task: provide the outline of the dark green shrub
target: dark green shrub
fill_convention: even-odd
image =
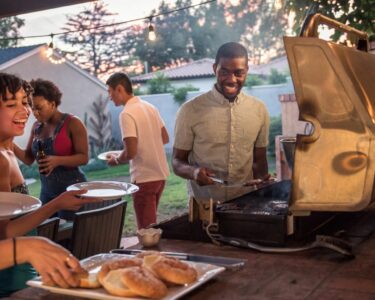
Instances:
[[[272,68],[271,70],[271,74],[269,75],[268,80],[269,84],[275,84],[286,83],[287,81],[287,74],[282,73],[277,70]]]
[[[154,78],[148,81],[147,80],[148,88],[148,93],[150,94],[154,94],[169,93],[173,91],[173,89],[169,80],[164,74],[160,73],[158,73]]]
[[[261,85],[265,84],[264,83],[264,81],[259,75],[255,75],[251,74],[252,75],[248,75],[245,85],[250,88],[254,86]]]
[[[173,92],[174,99],[176,103],[180,104],[180,105],[186,101],[187,93],[190,91],[198,91],[199,89],[189,84],[189,85],[175,89]]]

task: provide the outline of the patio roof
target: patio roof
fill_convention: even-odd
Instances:
[[[83,3],[85,2],[94,1],[94,0],[46,0],[0,0],[0,18],[12,16],[41,10],[45,10],[59,7]]]

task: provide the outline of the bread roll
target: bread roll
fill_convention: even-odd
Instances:
[[[98,279],[101,284],[103,284],[102,282],[105,276],[112,270],[122,269],[125,268],[137,266],[141,266],[142,265],[142,261],[141,259],[133,258],[124,258],[122,259],[118,259],[107,262],[103,264],[98,274]]]
[[[91,273],[90,273],[86,270],[82,269],[81,271],[74,274],[74,275],[78,280],[79,282],[78,287],[83,288],[98,288],[101,286],[97,278],[97,274]]]
[[[151,267],[154,273],[160,278],[164,281],[175,284],[182,285],[191,283],[197,280],[198,274],[195,268],[186,263],[174,258],[161,257],[152,263]]]
[[[132,267],[124,270],[122,274],[122,282],[131,290],[137,294],[147,298],[152,298],[157,299],[166,296],[168,291],[166,285],[160,280],[155,277],[151,272],[144,268],[140,267]]]
[[[139,295],[130,290],[123,282],[121,278],[126,269],[119,269],[115,270],[109,271],[107,275],[103,278],[101,282],[106,291],[112,295],[123,297],[135,297],[139,296]]]

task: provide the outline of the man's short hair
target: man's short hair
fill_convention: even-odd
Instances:
[[[246,59],[246,65],[248,62],[248,54],[246,48],[240,44],[235,42],[229,42],[224,44],[218,49],[215,60],[215,64],[219,63],[220,58],[232,58],[245,57]]]
[[[107,85],[114,89],[120,84],[122,85],[127,93],[132,94],[133,92],[132,83],[128,75],[122,72],[116,72],[109,77],[106,82]]]

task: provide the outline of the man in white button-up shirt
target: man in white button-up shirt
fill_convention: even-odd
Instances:
[[[174,172],[178,175],[189,180],[189,189],[190,195],[197,199],[207,200],[211,198],[215,200],[229,200],[253,190],[255,185],[269,179],[266,149],[268,144],[269,122],[269,117],[265,104],[254,97],[246,95],[241,91],[246,79],[248,71],[248,58],[246,49],[238,43],[226,43],[219,48],[213,68],[217,81],[212,90],[193,99],[183,104],[178,113],[175,128],[175,135],[172,164]],[[212,177],[222,180],[224,184],[214,184]]]

